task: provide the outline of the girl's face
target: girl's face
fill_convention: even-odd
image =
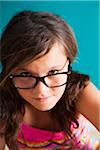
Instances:
[[[65,51],[65,50],[62,45],[58,44],[60,43],[55,43],[54,45],[48,53],[40,58],[37,59],[32,61],[33,62],[24,65],[19,68],[16,69],[15,74],[23,74],[27,73],[33,75],[33,76],[37,76],[39,77],[58,72],[66,72],[68,69],[68,64],[67,57]],[[64,92],[66,85],[60,86],[61,87],[51,88],[47,87],[45,84],[40,81],[36,86],[35,88],[31,89],[17,89],[19,94],[32,106],[38,110],[43,111],[47,111],[53,108],[60,99],[62,95]],[[67,80],[67,76],[65,78],[64,80]],[[63,80],[63,78],[61,79]]]

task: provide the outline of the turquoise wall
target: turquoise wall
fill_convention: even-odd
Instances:
[[[5,26],[8,22],[11,17],[17,12],[23,10],[45,11],[49,11],[57,14],[66,19],[69,24],[70,24],[74,31],[77,39],[78,45],[78,61],[74,62],[73,67],[74,69],[90,75],[92,82],[94,82],[95,85],[100,88],[100,84],[99,61],[100,57],[99,56],[99,11],[99,1],[73,1],[55,1],[51,0],[53,1],[0,1],[0,34],[1,34]]]

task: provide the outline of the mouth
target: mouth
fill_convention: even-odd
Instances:
[[[39,101],[43,102],[48,100],[52,97],[50,96],[51,97],[45,97],[39,98],[35,98],[33,99]]]

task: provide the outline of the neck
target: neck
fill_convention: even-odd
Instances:
[[[59,124],[55,118],[53,118],[50,112],[51,111],[47,111],[43,112],[45,111],[40,111],[36,109],[31,105],[30,104],[26,104],[25,109],[25,114],[23,120],[23,122],[29,124],[31,126],[46,130],[54,130],[52,131],[56,130],[57,131],[62,129],[60,128]]]

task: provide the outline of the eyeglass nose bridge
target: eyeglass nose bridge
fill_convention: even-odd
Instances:
[[[35,88],[41,80],[42,84],[43,82],[45,86],[46,84],[47,88],[48,86],[45,81],[44,78],[47,76],[42,76],[44,77],[36,77],[36,82],[34,86],[34,88]]]

